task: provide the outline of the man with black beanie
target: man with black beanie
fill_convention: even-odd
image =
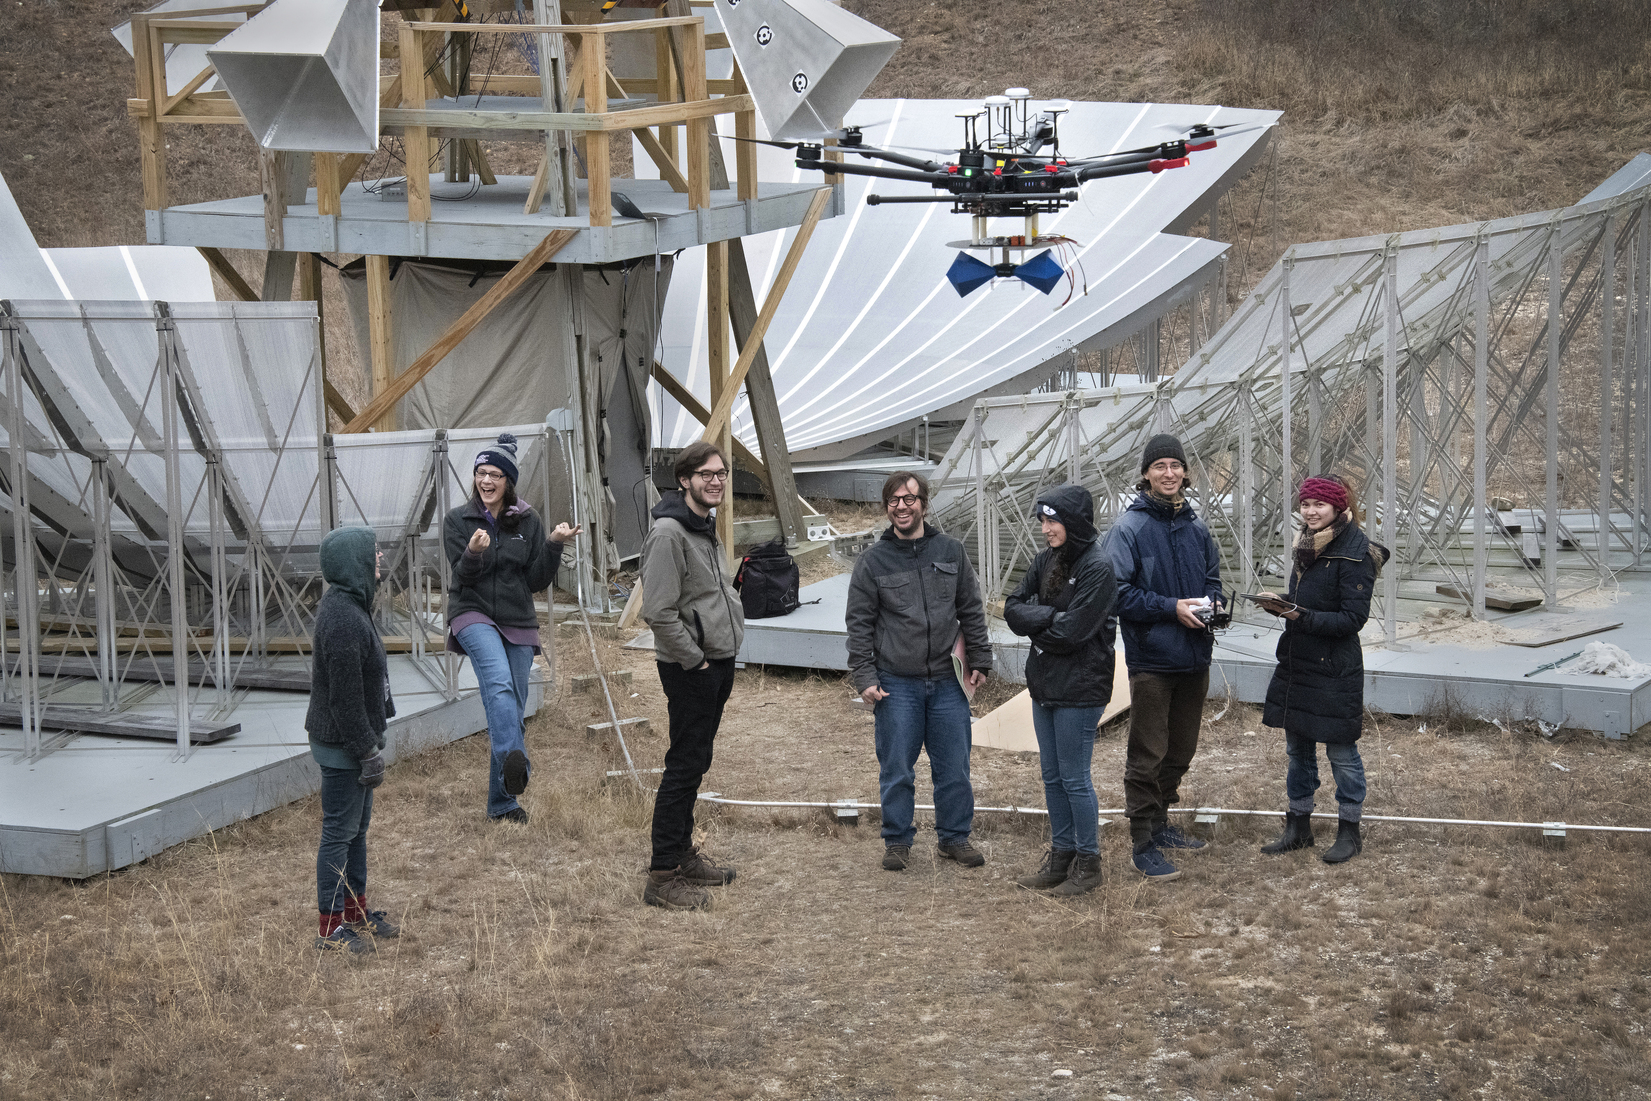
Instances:
[[[1131,717],[1125,769],[1125,812],[1130,821],[1134,867],[1151,880],[1167,881],[1181,875],[1161,850],[1205,847],[1168,823],[1168,809],[1178,801],[1178,787],[1194,756],[1208,687],[1214,637],[1196,610],[1220,606],[1219,552],[1213,537],[1183,495],[1190,482],[1180,440],[1161,433],[1149,440],[1143,454],[1138,496],[1107,534],[1105,546],[1112,562],[1117,586],[1117,608],[1131,686]]]

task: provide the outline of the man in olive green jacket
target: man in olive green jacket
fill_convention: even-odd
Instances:
[[[643,618],[654,631],[657,667],[668,702],[669,744],[655,806],[652,831],[653,854],[643,901],[670,909],[709,909],[712,900],[704,887],[724,885],[735,877],[734,869],[710,863],[693,845],[693,808],[703,776],[711,764],[714,740],[734,682],[735,658],[743,639],[743,608],[726,572],[710,512],[724,501],[731,472],[723,453],[703,440],[683,449],[673,469],[682,492],[667,492],[652,511],[654,521],[642,551]]]

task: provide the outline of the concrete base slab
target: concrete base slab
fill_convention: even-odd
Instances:
[[[321,775],[309,752],[304,724],[309,696],[292,692],[250,691],[224,718],[242,725],[239,733],[180,757],[175,745],[143,739],[83,735],[46,738],[42,753],[30,761],[24,754],[21,730],[0,728],[0,871],[80,879],[133,864],[177,844],[318,792]],[[391,687],[398,713],[388,728],[385,754],[389,763],[486,729],[486,719],[468,663],[460,663],[458,700],[447,701],[408,656],[390,655]],[[170,692],[152,694],[135,712],[163,718],[172,713]],[[543,696],[537,681],[530,692],[529,708],[536,711]],[[477,791],[477,812],[482,814],[485,792]]]

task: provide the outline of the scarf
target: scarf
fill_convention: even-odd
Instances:
[[[1295,578],[1299,580],[1300,576],[1311,567],[1324,549],[1353,522],[1351,510],[1343,512],[1323,528],[1316,532],[1303,525],[1294,546],[1294,555],[1296,566]]]
[[[1150,498],[1168,507],[1174,515],[1185,505],[1185,496],[1183,492],[1178,492],[1172,497],[1166,497],[1149,486],[1146,491]]]

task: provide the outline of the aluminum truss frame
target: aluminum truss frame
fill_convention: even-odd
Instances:
[[[1651,539],[1651,187],[1625,168],[1634,185],[1574,207],[1471,225],[1296,246],[1267,274],[1224,326],[1171,376],[1159,382],[981,401],[936,472],[934,521],[971,546],[987,593],[1005,595],[1038,548],[1029,510],[1039,491],[1063,481],[1079,481],[1094,491],[1103,531],[1133,497],[1141,448],[1159,430],[1180,435],[1189,457],[1195,503],[1222,545],[1225,575],[1247,592],[1263,577],[1281,577],[1291,537],[1293,487],[1307,474],[1338,472],[1359,488],[1370,533],[1395,553],[1393,568],[1384,571],[1380,614],[1388,642],[1396,641],[1399,579],[1441,569],[1482,618],[1491,539],[1507,539],[1492,494],[1526,501],[1543,540],[1540,554],[1516,557],[1551,607],[1570,593],[1608,582],[1621,569],[1643,569]],[[1567,528],[1561,509],[1591,511],[1595,535],[1590,540]],[[1558,572],[1560,546],[1579,551],[1585,569]]]

